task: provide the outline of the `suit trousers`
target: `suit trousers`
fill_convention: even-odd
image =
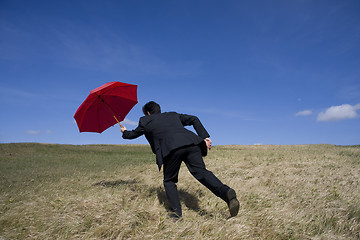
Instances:
[[[176,184],[178,181],[178,176],[181,164],[183,162],[185,163],[190,173],[201,183],[217,196],[226,201],[226,193],[230,188],[222,183],[212,172],[207,170],[204,162],[202,157],[201,148],[197,145],[190,145],[178,149],[174,151],[167,157],[164,160],[163,172],[164,178],[163,182],[164,184],[166,195],[170,204],[171,210],[179,216],[182,216],[182,212]]]

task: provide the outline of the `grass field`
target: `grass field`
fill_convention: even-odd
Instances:
[[[191,176],[183,164],[180,174],[178,187],[183,207],[183,220],[175,223],[168,218],[166,197],[162,185],[162,173],[158,171],[149,146],[143,145],[94,145],[78,146],[23,143],[24,144],[0,144],[0,240],[15,239],[325,239],[360,239],[360,146],[307,145],[287,146],[215,146],[205,159],[208,168],[226,184],[237,190],[241,206],[238,217],[230,218],[226,204],[211,193]]]

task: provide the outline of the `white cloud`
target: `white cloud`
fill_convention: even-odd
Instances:
[[[326,112],[321,112],[318,114],[317,121],[338,121],[346,119],[350,119],[358,117],[356,110],[360,109],[360,104],[358,104],[353,106],[348,104],[345,104],[337,106],[332,106],[324,111]]]
[[[312,111],[310,110],[303,110],[305,111],[301,111],[295,114],[295,116],[305,116],[313,114],[312,113]]]
[[[30,135],[39,135],[41,132],[40,131],[32,130],[27,130],[26,133]]]
[[[124,124],[135,126],[139,125],[138,124],[138,122],[133,121],[126,118],[121,122]]]
[[[39,135],[43,133],[42,131],[34,130],[27,130],[26,133],[30,135]],[[52,131],[51,130],[47,130],[46,129],[45,134],[52,134]]]

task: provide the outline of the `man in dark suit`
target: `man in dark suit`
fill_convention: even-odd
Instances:
[[[182,216],[182,212],[177,189],[178,175],[181,163],[184,162],[192,175],[217,196],[224,200],[228,205],[230,213],[232,217],[237,215],[239,210],[239,201],[237,200],[235,191],[223,183],[211,172],[206,169],[202,156],[207,155],[207,149],[211,149],[211,141],[208,133],[197,117],[191,115],[181,114],[174,112],[169,112],[161,113],[161,107],[156,103],[152,101],[143,106],[143,112],[145,116],[140,118],[139,123],[136,129],[129,131],[124,127],[121,128],[123,139],[134,139],[144,134],[148,141],[154,154],[156,154],[156,160],[159,170],[163,164],[164,185],[166,194],[173,212],[170,217],[177,219]],[[185,126],[193,126],[198,135],[183,127]]]

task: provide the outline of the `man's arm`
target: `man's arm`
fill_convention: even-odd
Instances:
[[[145,133],[144,129],[141,124],[141,122],[139,122],[139,124],[137,128],[131,131],[128,131],[124,125],[121,129],[122,134],[123,133],[122,137],[125,139],[134,139],[138,137],[139,137]]]
[[[209,138],[210,136],[200,121],[196,116],[184,114],[180,114],[180,119],[183,125],[186,126],[193,126],[197,134],[204,139]]]
[[[180,119],[183,125],[186,126],[193,126],[195,130],[200,137],[204,138],[204,140],[208,149],[210,150],[212,146],[212,140],[209,138],[210,136],[200,121],[196,116],[184,114],[180,114]]]

